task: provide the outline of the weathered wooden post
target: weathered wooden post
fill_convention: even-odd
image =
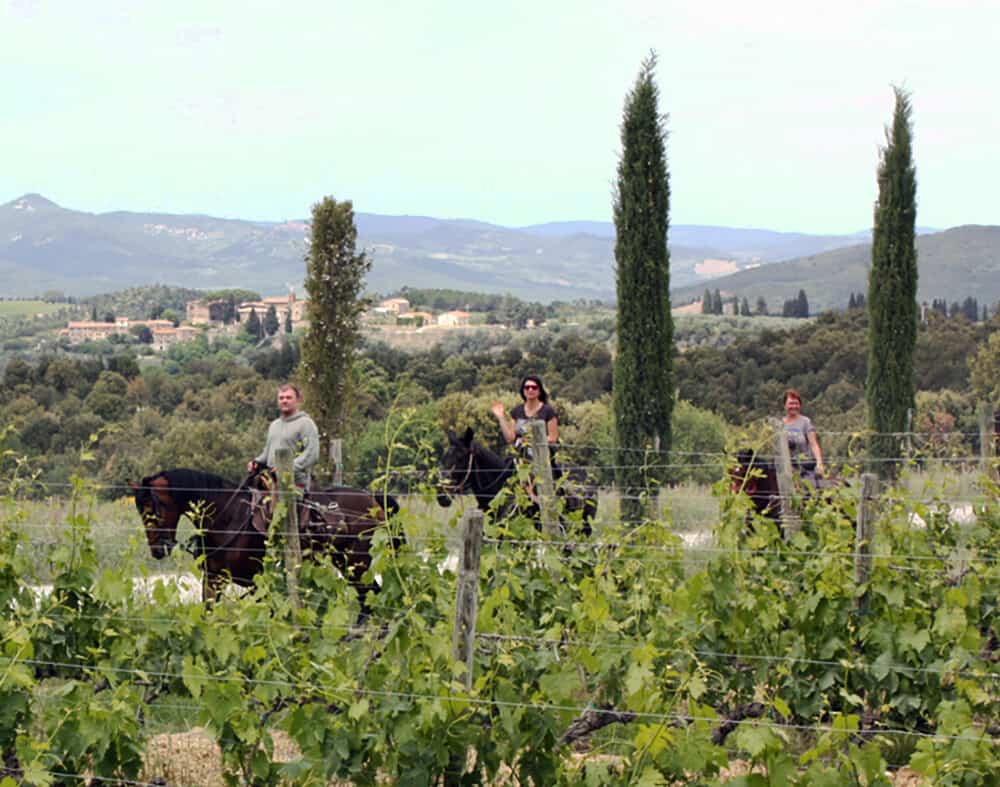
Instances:
[[[995,407],[992,403],[981,403],[978,410],[980,439],[980,468],[982,472],[989,473],[995,454],[994,417]]]
[[[275,454],[278,483],[279,506],[275,511],[283,509],[283,516],[275,516],[271,524],[271,533],[272,539],[276,531],[282,533],[283,537],[285,569],[289,595],[294,605],[299,607],[300,603],[298,592],[298,573],[302,559],[299,531],[298,510],[298,497],[294,482],[293,459],[291,449],[278,449]]]
[[[340,438],[331,438],[329,448],[329,457],[334,470],[333,480],[335,486],[343,486],[343,440]]]
[[[550,458],[550,450],[545,422],[539,420],[530,421],[532,461],[535,488],[538,496],[541,512],[542,525],[546,533],[550,535],[558,535],[560,531],[556,496]]]
[[[462,546],[456,592],[456,614],[453,632],[453,660],[462,662],[466,665],[465,684],[467,690],[472,690],[474,651],[480,572],[480,561],[483,536],[484,513],[477,509],[471,509],[464,514],[462,522]]]
[[[774,427],[774,443],[775,467],[781,506],[781,519],[783,536],[786,541],[801,530],[801,522],[798,516],[793,513],[791,505],[794,486],[791,458],[787,435],[782,421],[776,418],[771,420]]]
[[[484,513],[477,508],[465,512],[462,521],[462,545],[456,591],[456,612],[453,634],[452,658],[465,664],[464,686],[470,692],[473,684],[475,638],[480,572],[480,562],[483,537]],[[463,750],[451,755],[444,777],[444,787],[456,787],[461,784],[461,778],[466,766],[467,751]]]
[[[910,463],[913,459],[913,409],[908,407],[906,418],[905,451],[906,453],[905,459]]]
[[[855,562],[856,580],[859,585],[864,585],[870,580],[873,564],[874,517],[873,504],[877,487],[877,476],[870,473],[864,473],[861,477],[861,488],[859,504],[857,510]],[[860,613],[866,613],[869,605],[869,594],[867,590],[856,601]]]

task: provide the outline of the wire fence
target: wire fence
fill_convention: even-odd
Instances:
[[[606,710],[595,706],[498,699],[463,693],[425,693],[367,688],[353,682],[332,684],[295,680],[258,679],[245,675],[191,675],[181,671],[152,671],[145,665],[118,667],[81,662],[1,657],[0,665],[21,663],[34,668],[68,670],[88,675],[111,674],[141,681],[198,679],[273,687],[348,703],[358,697],[426,703],[454,700],[486,710],[515,709],[539,713],[584,714],[622,714],[622,709]],[[765,550],[707,544],[638,543],[592,539],[497,538],[486,538],[483,544],[498,556],[514,558],[529,550],[545,550],[545,560],[580,561],[582,554],[591,554],[606,562],[629,561],[645,565],[680,566],[722,558],[738,562],[772,558],[800,559],[823,558],[851,563],[857,556],[854,551],[804,550],[787,546]],[[658,655],[677,660],[694,659],[742,664],[760,664],[792,669],[831,668],[866,676],[885,668],[857,655],[840,659],[822,659],[776,653],[751,653],[690,647],[663,648]],[[997,565],[1000,554],[936,554],[876,552],[872,557],[881,570],[904,574],[953,575],[957,567],[969,572]],[[576,648],[623,653],[633,650],[637,643],[612,636],[587,639],[511,634],[480,631],[474,633],[478,648],[524,648],[566,651]],[[1000,671],[990,668],[966,668],[959,664],[915,666],[894,661],[888,668],[893,674],[958,678],[994,685],[1000,680]],[[996,746],[1000,741],[995,729],[986,725],[981,735],[940,733],[901,727],[876,727],[867,731],[881,736],[930,740],[942,744],[966,742]],[[953,505],[986,507],[996,502],[990,494],[982,492],[974,496],[885,497],[886,505],[950,509],[930,512],[947,517]],[[772,716],[752,720],[755,726],[814,735],[837,733],[849,737],[858,733],[829,723],[803,723]],[[175,617],[119,614],[85,616],[74,612],[62,613],[56,608],[46,614],[54,622],[90,619],[126,624],[175,624]],[[727,720],[720,716],[666,712],[626,712],[639,721],[658,724],[719,724]],[[451,624],[451,617],[443,612],[408,608],[381,608],[382,627],[418,614],[424,622],[439,625]],[[427,561],[454,555],[443,534],[432,535],[414,534],[406,540],[415,549],[424,549]],[[297,623],[292,629],[350,636],[373,631],[349,624]],[[51,773],[62,780],[154,786],[162,782],[103,778],[87,774]],[[28,532],[51,533],[54,523],[31,518],[6,524]],[[103,531],[142,533],[138,522],[102,522]],[[394,495],[413,505],[427,500],[428,490]],[[711,534],[719,520],[695,522],[695,528]],[[612,524],[642,528],[651,527],[649,520],[626,522],[617,520]],[[89,485],[89,489],[131,491],[130,487],[118,485]],[[717,500],[709,491],[687,491],[686,496]],[[301,603],[318,611],[327,601],[305,599]],[[198,702],[176,706],[177,711],[204,710]],[[744,577],[766,579],[768,573],[746,572]],[[265,630],[266,624],[244,623],[247,628]],[[208,490],[187,486],[186,492],[204,492]],[[693,456],[721,456],[725,455],[689,453]],[[725,747],[735,756],[740,751],[733,747]],[[979,462],[979,457],[968,457],[967,463]]]
[[[624,711],[585,705],[574,705],[540,702],[529,702],[478,697],[471,693],[445,693],[435,694],[366,688],[353,684],[312,683],[299,680],[259,679],[241,675],[219,675],[151,670],[138,667],[132,668],[20,658],[0,657],[0,664],[18,663],[41,668],[54,668],[100,674],[137,676],[142,682],[154,678],[176,680],[192,679],[208,683],[231,683],[293,690],[307,696],[330,698],[339,695],[342,702],[349,705],[357,696],[439,703],[443,701],[452,701],[485,708],[502,708],[573,714],[619,715]],[[980,736],[925,732],[911,729],[881,727],[874,730],[880,735],[896,735],[944,741],[970,741],[1000,744],[1000,738],[985,733]],[[700,722],[716,724],[723,720],[719,716],[641,711],[627,711],[634,719],[657,723],[693,723]],[[856,731],[839,728],[831,724],[807,724],[767,719],[755,719],[754,723],[759,726],[779,729],[843,734],[847,736],[856,735]]]

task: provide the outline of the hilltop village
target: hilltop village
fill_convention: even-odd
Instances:
[[[179,324],[170,319],[135,319],[121,315],[102,320],[70,320],[58,335],[73,345],[94,341],[107,340],[116,335],[136,335],[155,352],[162,352],[177,344],[193,340],[204,331],[234,334],[256,321],[272,319],[285,333],[308,327],[308,300],[299,299],[292,290],[285,296],[276,296],[241,302],[235,305],[225,300],[189,300],[185,306],[185,320]],[[438,313],[413,309],[406,298],[388,298],[364,313],[363,320],[383,327],[392,326],[405,330],[421,330],[425,328],[455,328],[470,325],[471,313],[463,310],[452,310]]]

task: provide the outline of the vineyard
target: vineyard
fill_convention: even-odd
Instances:
[[[158,565],[151,560],[131,500],[98,503],[95,491],[79,480],[49,507],[22,499],[13,471],[0,516],[0,742],[0,785],[192,784],[178,775],[181,755],[153,756],[166,735],[199,727],[218,744],[226,784],[796,785],[892,785],[902,767],[935,785],[993,784],[1000,769],[1000,630],[996,616],[1000,586],[1000,512],[995,485],[979,475],[973,499],[942,483],[881,489],[871,508],[873,562],[862,580],[857,572],[858,479],[824,496],[796,499],[800,528],[787,540],[724,483],[688,492],[708,498],[714,514],[696,527],[678,525],[670,508],[651,521],[620,522],[605,503],[592,537],[549,536],[523,517],[486,525],[475,586],[477,610],[467,658],[456,658],[456,556],[467,514],[434,507],[431,481],[402,497],[403,509],[375,539],[373,571],[382,585],[363,624],[356,594],[325,559],[306,560],[297,578],[297,605],[287,591],[285,566],[273,559],[251,592],[227,594],[210,609],[193,599],[188,574],[197,569],[182,551]],[[959,501],[972,503],[974,517],[957,522],[950,512]],[[391,537],[403,533],[407,542],[393,550]]]

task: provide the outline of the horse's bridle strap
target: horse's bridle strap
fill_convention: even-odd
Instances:
[[[475,458],[475,452],[470,448],[467,468],[464,476],[455,489],[460,493],[464,491],[465,487],[471,476],[472,471]]]

